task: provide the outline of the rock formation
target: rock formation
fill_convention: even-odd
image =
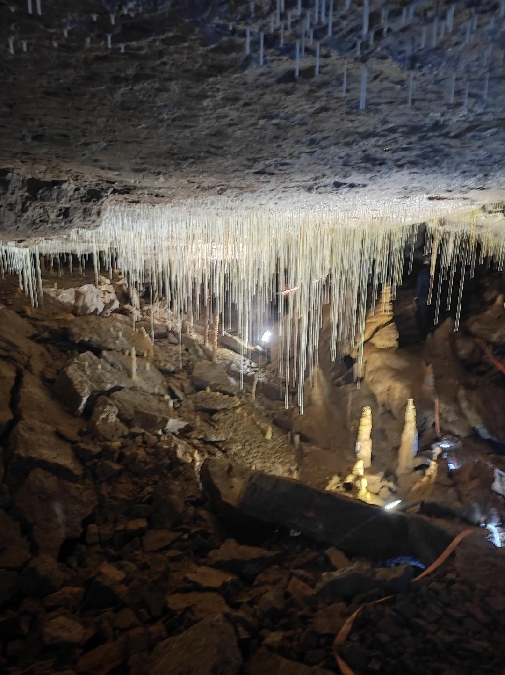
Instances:
[[[396,469],[396,474],[398,477],[410,473],[414,470],[418,448],[418,436],[416,422],[416,411],[413,399],[408,399],[407,406],[405,412],[405,421],[398,453],[398,461]]]

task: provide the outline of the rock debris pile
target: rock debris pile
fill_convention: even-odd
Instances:
[[[439,576],[414,583],[420,563],[411,557],[378,561],[363,532],[380,533],[385,559],[404,544],[394,533],[408,531],[407,540],[427,565],[445,546],[454,533],[419,516],[393,515],[391,522],[382,510],[293,481],[297,468],[294,445],[272,419],[280,414],[282,402],[262,398],[252,402],[222,364],[206,361],[205,350],[193,337],[167,332],[153,345],[143,324],[121,314],[76,316],[46,300],[46,309],[30,310],[24,297],[4,281],[0,309],[0,486],[0,672],[10,675],[162,675],[210,675],[218,670],[225,675],[321,675],[338,671],[332,643],[346,620],[359,606],[392,592],[401,594],[393,601],[363,609],[340,653],[358,672],[431,672],[462,673],[491,672],[505,656],[500,626],[505,622],[505,587],[488,587],[494,573],[469,585],[466,565],[440,568]],[[338,528],[355,518],[356,532],[338,548]],[[298,520],[304,534],[290,529],[291,519]],[[418,544],[430,531],[430,547]],[[271,502],[262,497],[261,489],[270,490]],[[316,523],[310,505],[319,509]],[[458,645],[459,654],[444,647]]]

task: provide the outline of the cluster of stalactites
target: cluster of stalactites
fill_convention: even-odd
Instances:
[[[110,207],[106,211],[102,226],[97,230],[78,230],[59,240],[40,241],[31,249],[9,245],[0,247],[0,272],[18,272],[23,287],[35,303],[41,284],[39,254],[54,256],[76,252],[80,257],[91,254],[97,275],[100,266],[119,269],[126,276],[133,292],[148,283],[157,296],[165,296],[169,307],[177,316],[180,322],[199,318],[200,308],[207,306],[210,297],[214,314],[221,317],[219,328],[227,329],[232,305],[237,309],[239,334],[245,344],[256,341],[253,326],[272,300],[282,298],[278,303],[279,366],[285,382],[286,404],[292,403],[288,393],[293,386],[297,387],[299,405],[303,413],[303,383],[316,367],[323,305],[329,303],[331,310],[331,358],[336,359],[345,350],[357,345],[357,372],[361,372],[362,344],[367,312],[367,296],[371,288],[373,304],[381,287],[388,293],[379,299],[378,311],[388,311],[396,287],[402,279],[405,247],[417,239],[417,227],[406,214],[374,218],[364,209],[351,215],[332,210],[316,209],[290,212],[260,209],[182,209],[159,205],[139,205]],[[473,221],[462,216],[459,228],[445,228],[445,222],[435,221],[429,225],[429,246],[434,260],[440,258],[444,273],[451,275],[459,264],[472,266],[471,252],[479,240],[486,255],[493,254],[501,263],[505,249],[505,235],[489,235],[475,230]],[[285,289],[294,291],[284,298]]]

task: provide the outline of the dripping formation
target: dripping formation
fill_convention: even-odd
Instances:
[[[238,332],[243,345],[258,345],[264,330],[270,331],[269,321],[276,322],[279,342],[279,370],[285,384],[285,406],[289,405],[293,393],[303,414],[303,383],[312,377],[317,362],[323,305],[330,304],[332,361],[353,350],[357,357],[356,375],[361,377],[363,336],[368,306],[378,312],[392,311],[392,301],[403,276],[405,251],[409,252],[411,269],[415,242],[418,237],[420,214],[412,216],[392,210],[390,216],[370,216],[365,209],[349,214],[323,207],[301,210],[233,208],[217,203],[206,206],[173,207],[150,204],[108,206],[99,230],[76,230],[61,239],[39,239],[22,246],[7,242],[0,247],[0,272],[19,274],[20,286],[35,305],[41,298],[41,261],[65,259],[71,267],[73,254],[84,264],[91,255],[97,280],[100,269],[117,269],[126,276],[134,299],[147,284],[152,294],[166,298],[167,307],[177,319],[178,326],[200,319],[201,307],[212,307],[214,339],[230,325],[232,308],[238,313]],[[455,211],[441,216],[427,212],[425,254],[430,258],[430,303],[434,306],[436,324],[441,308],[450,310],[455,278],[459,278],[455,326],[457,331],[465,278],[474,274],[475,266],[487,260],[502,268],[505,250],[500,204],[471,213]],[[275,317],[267,315],[270,303],[276,304]],[[447,300],[442,295],[443,282],[448,282]],[[380,288],[387,289],[375,308]],[[435,286],[435,270],[438,264],[441,271]]]

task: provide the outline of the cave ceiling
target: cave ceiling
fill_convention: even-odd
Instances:
[[[152,201],[169,204],[220,199],[230,205],[284,204],[301,209],[330,204],[333,209],[384,211],[397,208],[441,213],[501,202],[505,163],[504,86],[505,8],[498,2],[371,2],[367,31],[363,25],[363,1],[334,0],[332,35],[328,35],[329,0],[325,4],[325,17],[314,21],[314,1],[302,0],[302,16],[297,13],[298,0],[281,1],[278,21],[276,0],[237,1],[197,0],[68,1],[0,0],[0,73],[2,79],[0,153],[0,235],[12,239],[77,227],[97,227],[106,203]],[[366,110],[360,110],[361,83],[366,66]],[[299,63],[299,78],[295,77],[297,40],[306,53]],[[250,54],[246,54],[246,31],[250,30]],[[320,54],[319,75],[315,73],[317,48]],[[260,53],[261,32],[264,40],[263,66]],[[312,35],[306,24],[310,10]]]

